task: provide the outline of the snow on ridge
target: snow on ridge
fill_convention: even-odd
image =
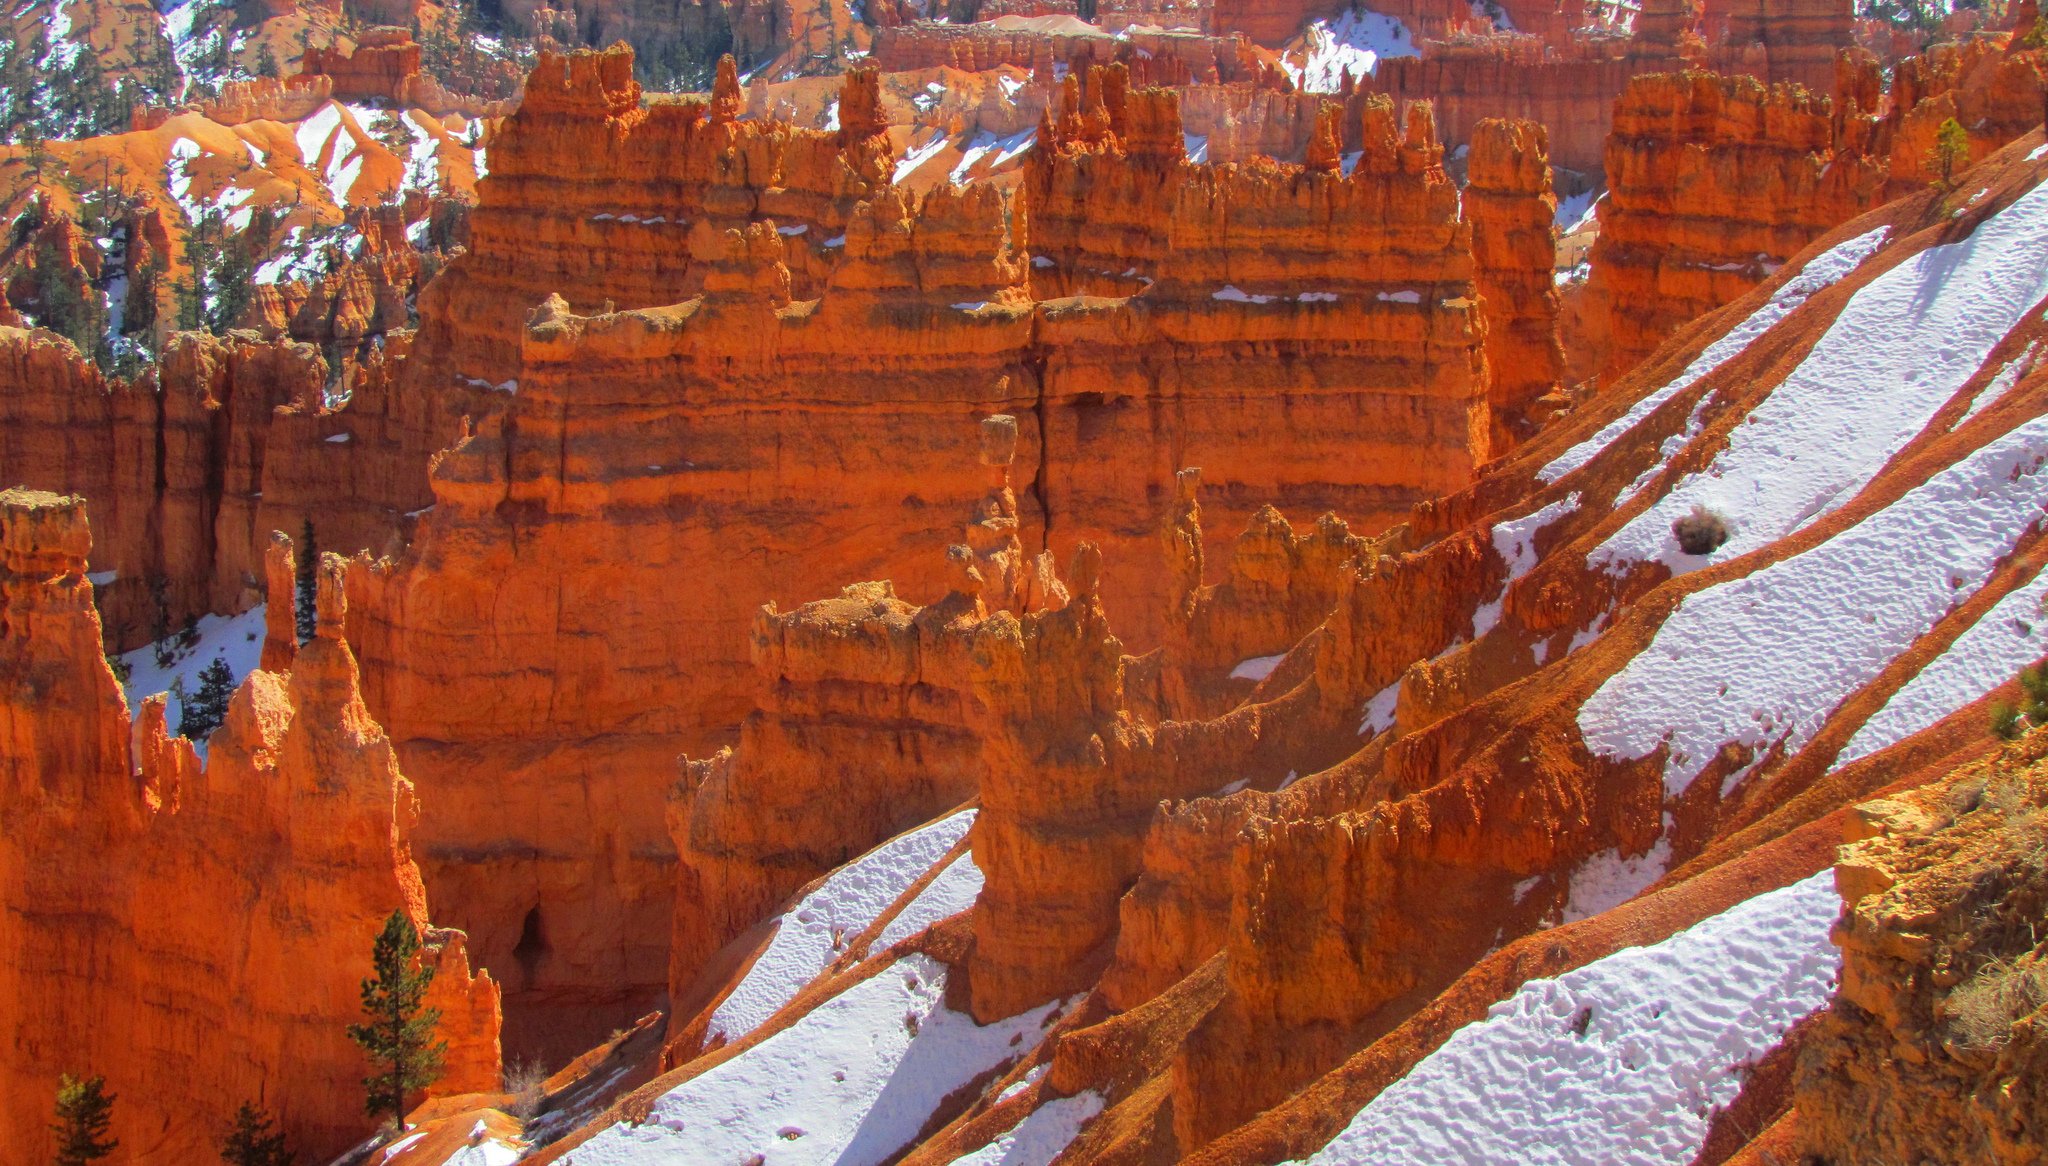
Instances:
[[[900,159],[896,166],[891,179],[892,184],[900,184],[926,162],[943,150],[950,140],[945,133],[935,131],[930,139],[923,146],[917,147]]]
[[[2041,607],[2048,598],[2048,571],[2010,592],[1893,695],[1891,699],[1856,731],[1832,764],[1835,769],[1883,749],[1929,727],[1994,690],[2027,665],[2048,653],[2048,616]]]
[[[1582,705],[1576,722],[1591,752],[1632,761],[1668,744],[1663,780],[1668,794],[1681,795],[1729,741],[1762,751],[1781,743],[1788,753],[1805,745],[1839,703],[1875,678],[1896,656],[1979,587],[2048,506],[2048,417],[2036,417],[1939,472],[1894,502],[1819,545],[1757,571],[1683,597],[1647,646]]]
[[[1964,414],[1956,423],[1958,427],[1975,417],[1979,412],[2001,400],[2023,375],[2032,369],[2039,342],[2030,342],[2020,356],[2010,361],[1973,397]]]
[[[999,136],[988,130],[977,130],[962,153],[960,160],[949,174],[949,181],[956,186],[968,181],[975,166],[984,157],[991,157],[988,168],[993,171],[1032,148],[1036,141],[1036,126],[1009,135]]]
[[[1737,424],[1710,465],[1686,477],[1589,555],[1589,562],[1619,572],[1634,562],[1655,560],[1679,574],[1746,554],[1797,530],[1848,501],[1954,397],[2022,318],[2048,295],[2048,184],[2039,184],[1959,241],[1925,248],[1877,276],[1854,294],[1802,361]],[[1730,539],[1709,555],[1688,555],[1676,544],[1672,523],[1700,505],[1728,521]]]
[[[1851,273],[1882,246],[1891,233],[1889,227],[1881,227],[1844,241],[1813,258],[1757,310],[1709,346],[1675,379],[1644,397],[1622,415],[1589,438],[1573,446],[1536,472],[1537,480],[1548,484],[1586,465],[1611,444],[1669,400],[1731,359],[1817,293]],[[1668,450],[1664,455],[1666,460],[1677,450]]]
[[[1839,973],[1840,957],[1827,935],[1840,907],[1829,870],[1751,899],[1654,945],[1627,948],[1552,979],[1530,980],[1481,1020],[1463,1028],[1365,1106],[1338,1136],[1306,1162],[1350,1166],[1428,1162],[1598,1162],[1628,1166],[1686,1166],[1703,1147],[1713,1112],[1731,1103],[1740,1091],[1744,1070],[1762,1058],[1796,1022],[1827,1004]]]
[[[972,908],[984,884],[984,877],[971,853],[963,853],[951,862],[888,923],[869,947],[872,952],[883,951],[939,922]]]
[[[877,1166],[914,1140],[945,1096],[1028,1052],[1059,1015],[1059,1001],[983,1026],[944,1005],[947,965],[920,953],[907,956],[813,1008],[784,1030],[683,1082],[653,1102],[646,1122],[608,1126],[574,1151],[579,1166],[696,1166],[709,1162],[755,1162],[768,1166],[831,1162],[837,1166]]]
[[[1082,1127],[1104,1109],[1104,1098],[1093,1089],[1068,1097],[1055,1098],[1040,1105],[1015,1126],[981,1148],[954,1160],[952,1166],[1048,1166],[1078,1135]]]
[[[1476,640],[1496,626],[1503,611],[1507,589],[1536,566],[1538,560],[1534,545],[1535,537],[1552,524],[1579,509],[1581,494],[1574,492],[1564,498],[1553,502],[1529,514],[1495,524],[1491,533],[1492,545],[1509,571],[1494,599],[1474,610],[1472,638]]]
[[[721,1037],[729,1044],[757,1029],[829,965],[853,938],[868,927],[922,875],[931,869],[968,831],[976,813],[968,809],[895,838],[833,872],[826,881],[782,916],[776,933],[732,992],[718,1005],[707,1026],[706,1042]]]

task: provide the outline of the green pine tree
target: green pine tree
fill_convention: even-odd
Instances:
[[[233,1126],[222,1144],[221,1157],[230,1166],[294,1166],[296,1155],[286,1148],[286,1135],[274,1129],[274,1123],[268,1114],[251,1102],[245,1100],[238,1109]]]
[[[181,736],[197,741],[205,739],[224,722],[235,684],[235,677],[223,658],[217,657],[200,673],[200,688],[197,694],[183,701],[179,732]]]
[[[56,1143],[54,1166],[80,1166],[109,1156],[120,1143],[108,1136],[111,1108],[116,1096],[105,1092],[104,1076],[96,1075],[80,1081],[65,1073],[60,1079],[56,1097],[56,1121],[50,1126]]]
[[[315,636],[317,628],[318,570],[319,552],[312,523],[309,517],[304,520],[296,565],[295,610],[296,633],[300,646],[309,643]]]
[[[406,1093],[433,1083],[442,1071],[446,1042],[434,1039],[440,1012],[423,1004],[435,970],[430,966],[414,967],[420,947],[419,935],[402,910],[394,910],[376,940],[373,951],[373,975],[361,981],[362,1006],[369,1022],[348,1026],[348,1036],[363,1048],[375,1068],[363,1079],[367,1090],[366,1110],[373,1118],[387,1114],[403,1127]]]
[[[1970,151],[1968,132],[1954,117],[1943,121],[1937,131],[1936,141],[1929,154],[1929,161],[1940,174],[1939,184],[1944,187],[1950,185],[1957,169],[1967,164]]]

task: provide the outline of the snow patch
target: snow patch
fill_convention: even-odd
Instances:
[[[1494,549],[1508,569],[1507,576],[1495,598],[1474,610],[1472,635],[1475,640],[1495,628],[1503,611],[1507,590],[1537,565],[1538,559],[1534,544],[1535,537],[1550,525],[1578,509],[1581,494],[1574,492],[1568,496],[1521,517],[1504,521],[1494,526],[1491,536]]]
[[[1348,9],[1333,20],[1318,19],[1305,28],[1301,63],[1297,66],[1293,52],[1282,57],[1281,64],[1301,91],[1309,93],[1339,93],[1346,74],[1358,77],[1374,74],[1380,59],[1420,56],[1420,51],[1403,23],[1392,17],[1359,9]]]
[[[2048,292],[2048,185],[2044,183],[1984,222],[1968,239],[1928,248],[1904,260],[1857,291],[1803,361],[1733,431],[1710,467],[1688,476],[1594,551],[1588,561],[1619,572],[1632,562],[1655,559],[1680,574],[1747,553],[1801,528],[1852,498],[1982,366],[1991,351]],[[1729,541],[1706,556],[1687,555],[1670,529],[1674,521],[1701,505],[1730,522]]]
[[[260,663],[265,631],[266,605],[259,605],[234,617],[206,614],[197,621],[198,638],[191,648],[177,649],[175,635],[162,643],[172,655],[168,667],[157,664],[155,644],[134,650],[120,656],[130,671],[123,687],[131,716],[138,715],[146,697],[173,691],[174,680],[183,691],[197,696],[200,686],[200,673],[218,657],[227,663],[238,687]],[[175,734],[183,716],[182,703],[174,693],[167,700],[166,713],[169,730]]]
[[[886,925],[870,947],[871,951],[883,951],[939,922],[971,908],[984,885],[984,876],[970,854],[962,854],[952,862]]]
[[[975,133],[962,153],[960,160],[949,174],[949,181],[955,185],[961,185],[968,181],[977,164],[984,158],[989,158],[987,170],[993,171],[1030,149],[1036,141],[1037,131],[1035,127],[1000,137],[989,130],[980,130]]]
[[[1393,726],[1401,681],[1397,680],[1368,700],[1363,711],[1363,718],[1359,730],[1361,736],[1375,736],[1385,732]]]
[[[1562,921],[1568,923],[1592,917],[1627,902],[1664,875],[1672,853],[1668,834],[1659,839],[1645,854],[1632,857],[1624,857],[1619,848],[1611,848],[1586,859],[1572,875]]]
[[[2048,599],[2048,571],[2006,595],[1906,684],[1853,735],[1833,763],[1836,768],[1876,752],[1929,727],[1964,706],[1978,700],[2015,675],[2023,667],[2048,654],[2048,614],[2044,614],[2043,602]]]
[[[1553,979],[1531,980],[1479,1022],[1466,1026],[1368,1104],[1330,1144],[1307,1160],[1320,1166],[1420,1163],[1596,1162],[1626,1166],[1680,1166],[1693,1160],[1705,1142],[1711,1115],[1735,1100],[1746,1073],[1798,1021],[1828,1003],[1839,971],[1839,955],[1827,935],[1840,907],[1829,870],[1789,887],[1763,894],[1654,945],[1626,949]]]
[[[944,1098],[981,1075],[1011,1062],[1058,1017],[1058,1001],[984,1027],[944,1005],[947,965],[921,954],[909,955],[814,1008],[789,1027],[655,1099],[645,1123],[611,1125],[576,1149],[579,1166],[696,1166],[707,1161],[792,1166],[802,1163],[875,1166],[914,1140]]]
[[[1227,285],[1212,294],[1212,298],[1219,301],[1260,304],[1273,303],[1278,297],[1267,294],[1249,294],[1233,285]]]
[[[707,1027],[706,1041],[722,1036],[728,1044],[748,1034],[778,1011],[845,949],[845,944],[866,928],[966,834],[975,816],[969,809],[892,840],[834,872],[822,884],[781,917],[775,935],[736,988],[718,1005]]]
[[[1269,677],[1281,661],[1286,657],[1287,653],[1283,652],[1275,655],[1250,658],[1240,661],[1233,669],[1229,675],[1231,679],[1247,679],[1255,681],[1262,681]]]
[[[892,184],[900,184],[926,162],[943,150],[948,143],[948,138],[943,132],[935,131],[932,136],[924,145],[915,148],[898,162],[892,175]]]
[[[2048,417],[2037,417],[1943,470],[1890,505],[1820,545],[1757,571],[1686,596],[1645,648],[1586,701],[1576,719],[1587,746],[1600,755],[1634,761],[1668,745],[1663,775],[1668,794],[1681,795],[1728,742],[1761,752],[1781,743],[1788,753],[1806,744],[1838,703],[1872,680],[1898,653],[1974,592],[2048,506]]]
[[[1052,1099],[1028,1114],[1022,1122],[984,1147],[954,1160],[953,1166],[1047,1166],[1066,1149],[1084,1125],[1102,1111],[1105,1099],[1098,1093],[1091,1090],[1068,1097]]]

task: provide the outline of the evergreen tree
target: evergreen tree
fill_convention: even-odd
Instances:
[[[1968,134],[1964,127],[1953,117],[1944,121],[1938,129],[1935,143],[1930,152],[1929,160],[1940,173],[1940,184],[1945,187],[1950,184],[1958,167],[1967,164],[1970,150]]]
[[[231,1166],[294,1166],[296,1155],[286,1148],[284,1133],[275,1131],[273,1121],[264,1111],[251,1102],[245,1100],[237,1111],[234,1124],[222,1145],[221,1158]]]
[[[56,1145],[55,1166],[80,1166],[107,1157],[120,1143],[108,1136],[111,1110],[115,1097],[106,1093],[104,1077],[96,1075],[81,1081],[66,1074],[61,1077],[56,1096],[56,1120],[51,1127]]]
[[[217,657],[200,674],[200,688],[197,694],[183,701],[179,732],[181,736],[197,741],[206,739],[224,721],[235,684],[235,677],[223,658]]]
[[[441,1013],[423,1004],[435,970],[430,965],[413,969],[420,946],[418,934],[402,910],[394,910],[374,943],[372,976],[361,981],[361,1000],[368,1023],[349,1026],[347,1032],[373,1062],[373,1072],[363,1079],[367,1091],[366,1110],[373,1118],[387,1114],[403,1127],[406,1093],[433,1083],[441,1074],[447,1043],[433,1038]]]
[[[308,644],[315,636],[317,627],[318,571],[319,552],[312,523],[309,517],[304,520],[296,565],[295,620],[298,641],[300,645]]]

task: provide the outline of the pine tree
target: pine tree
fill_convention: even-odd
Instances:
[[[217,656],[200,674],[200,690],[195,696],[183,701],[179,732],[181,736],[194,740],[204,740],[224,722],[236,679],[223,658]]]
[[[61,1077],[56,1096],[56,1121],[50,1126],[56,1141],[55,1166],[78,1166],[107,1157],[119,1144],[118,1140],[108,1137],[111,1107],[116,1097],[106,1093],[104,1077],[96,1075],[81,1081],[66,1074]]]
[[[438,1009],[424,1007],[424,999],[434,973],[432,966],[413,968],[420,946],[418,934],[402,910],[394,910],[374,943],[372,976],[361,981],[361,999],[369,1023],[348,1026],[348,1036],[363,1049],[376,1068],[363,1080],[367,1090],[366,1111],[374,1118],[388,1113],[402,1128],[407,1092],[429,1085],[440,1076],[447,1042],[433,1039],[440,1016]]]
[[[237,1111],[234,1124],[222,1145],[221,1158],[231,1166],[294,1166],[296,1155],[286,1148],[285,1135],[275,1130],[273,1121],[264,1111],[251,1102],[245,1100]]]
[[[1937,130],[1936,141],[1930,152],[1929,160],[1940,173],[1939,184],[1945,187],[1949,185],[1957,168],[1968,163],[1970,149],[1968,133],[1958,120],[1950,118],[1943,121]]]
[[[319,553],[312,524],[309,517],[304,520],[296,565],[295,618],[297,638],[300,645],[308,644],[315,636],[317,627],[318,571]]]

